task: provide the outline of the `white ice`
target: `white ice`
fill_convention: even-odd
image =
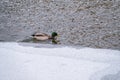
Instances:
[[[116,80],[120,80],[120,77],[117,75],[116,74],[120,72],[120,51],[115,50],[103,49],[83,48],[70,47],[66,46],[62,46],[58,47],[44,44],[35,44],[15,43],[0,43],[0,80],[100,80],[104,78],[104,76],[111,74],[112,75],[116,76],[117,78]],[[114,80],[115,79],[112,79],[110,80]]]

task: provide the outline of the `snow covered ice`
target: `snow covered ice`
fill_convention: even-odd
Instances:
[[[102,49],[84,48],[80,48],[64,46],[58,46],[58,47],[51,45],[45,44],[39,44],[17,43],[0,43],[0,80],[120,80],[120,51],[107,49]]]

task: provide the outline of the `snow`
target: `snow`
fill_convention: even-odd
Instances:
[[[100,80],[104,78],[107,75],[111,74],[116,76],[117,79],[116,80],[119,80],[120,79],[119,75],[116,75],[116,74],[120,72],[120,51],[115,50],[103,49],[83,48],[82,47],[80,48],[65,46],[60,46],[44,44],[38,44],[18,43],[0,43],[0,80]],[[110,80],[114,80],[115,79],[112,79]]]

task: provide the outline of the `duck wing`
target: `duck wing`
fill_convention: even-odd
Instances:
[[[50,36],[44,33],[36,33],[31,36]]]

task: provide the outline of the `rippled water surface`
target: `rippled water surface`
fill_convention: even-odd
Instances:
[[[31,34],[35,33],[36,32],[41,32],[46,33],[50,35],[54,31],[59,32],[57,33],[61,36],[57,39],[60,40],[61,45],[62,44],[69,45],[76,45],[92,47],[99,48],[103,48],[116,49],[120,50],[120,4],[119,6],[120,2],[119,0],[112,1],[114,0],[106,0],[102,1],[98,0],[88,0],[90,1],[82,0],[53,0],[55,1],[49,0],[30,0],[32,1],[26,0],[21,1],[19,0],[1,0],[0,3],[0,41],[22,41],[33,42],[30,38]],[[46,41],[48,42],[41,42],[44,43],[51,43],[51,41]]]

